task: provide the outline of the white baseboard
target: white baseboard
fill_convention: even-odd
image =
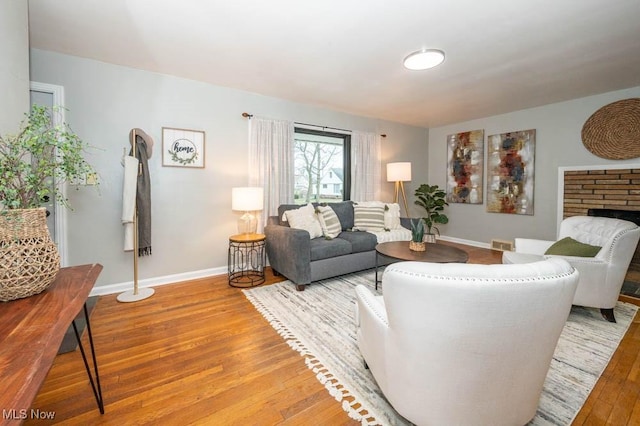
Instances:
[[[225,267],[220,267],[169,275],[143,279],[138,281],[138,287],[141,288],[153,287],[185,281],[209,277],[211,276],[227,274],[229,270]],[[119,293],[132,290],[134,286],[133,281],[105,285],[94,287],[89,296],[98,296]]]
[[[470,240],[462,239],[454,237],[443,236],[439,236],[438,239],[443,239],[441,240],[457,243],[471,246],[475,247],[491,249],[490,243],[484,243]]]

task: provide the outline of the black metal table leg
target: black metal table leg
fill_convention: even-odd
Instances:
[[[84,348],[81,341],[81,338],[74,319],[72,323],[75,334],[83,359],[84,363],[100,413],[104,415],[104,402],[100,382],[98,367],[92,335],[88,311],[86,303],[83,306],[87,330],[90,346],[95,376],[95,381],[88,362]]]
[[[379,265],[378,261],[379,257],[379,254],[376,250],[375,272],[375,290],[379,289],[378,288],[378,283],[380,282],[378,279],[378,271]]]

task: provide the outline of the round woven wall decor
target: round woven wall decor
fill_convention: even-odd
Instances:
[[[601,108],[591,115],[582,128],[582,140],[585,147],[592,153],[602,158],[620,160],[640,157],[640,98],[632,98],[611,103]]]

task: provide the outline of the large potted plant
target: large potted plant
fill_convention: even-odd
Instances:
[[[444,224],[448,223],[448,218],[443,212],[445,206],[449,206],[445,199],[446,193],[436,185],[421,184],[415,191],[416,200],[415,204],[426,210],[426,215],[423,219],[427,230],[425,237],[425,242],[435,243],[437,237],[433,234],[432,229],[436,231],[439,236],[439,229],[433,224]]]
[[[55,125],[51,115],[60,112],[35,105],[24,119],[17,134],[0,136],[0,301],[7,301],[30,296],[42,292],[54,279],[60,267],[58,250],[51,238],[46,224],[46,210],[40,206],[48,198],[53,198],[62,205],[69,206],[59,188],[66,182],[82,178],[94,171],[83,156],[87,146],[70,128],[66,123]]]

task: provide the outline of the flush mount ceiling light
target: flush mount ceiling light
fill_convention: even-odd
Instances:
[[[404,66],[410,70],[424,70],[432,68],[442,63],[445,59],[445,55],[443,51],[436,49],[423,49],[409,54],[404,60]]]

